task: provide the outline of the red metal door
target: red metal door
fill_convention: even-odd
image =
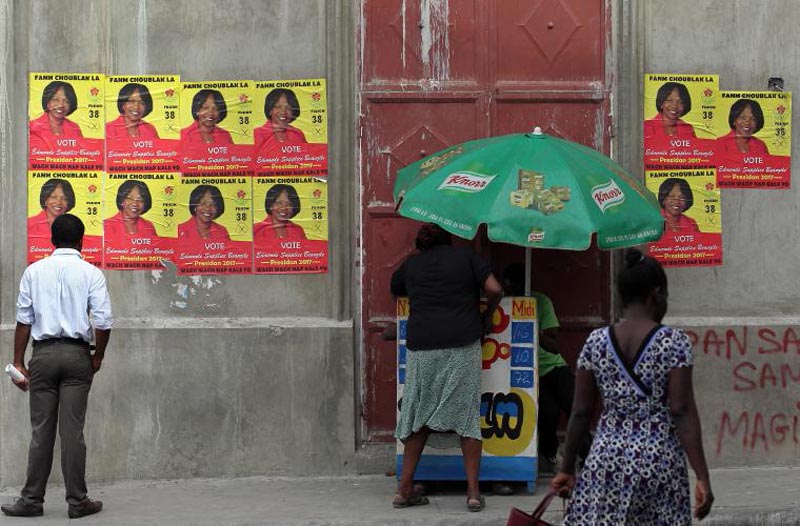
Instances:
[[[359,63],[361,128],[360,132],[362,284],[361,326],[363,338],[363,422],[366,440],[390,440],[395,421],[395,343],[381,340],[381,329],[396,315],[389,291],[390,274],[411,251],[417,224],[393,213],[392,187],[397,169],[448,146],[480,137],[528,131],[539,125],[544,131],[607,152],[610,81],[605,54],[610,42],[610,13],[605,1],[589,0],[361,0],[360,59]],[[589,329],[608,321],[610,309],[609,256],[593,249],[586,252],[534,251],[535,286],[552,297],[562,323],[564,344],[573,355]],[[508,262],[522,259],[522,248],[496,243],[486,253],[498,274]]]

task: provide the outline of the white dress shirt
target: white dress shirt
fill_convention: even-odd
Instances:
[[[28,266],[22,276],[17,304],[16,322],[32,326],[32,336],[35,341],[61,337],[78,338],[90,343],[93,339],[92,327],[99,329],[111,329],[113,322],[110,300],[104,275],[98,268],[82,259],[79,251],[68,248],[58,248],[50,256]]]

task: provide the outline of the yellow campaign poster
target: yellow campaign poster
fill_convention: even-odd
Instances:
[[[104,150],[104,117],[103,98],[104,76],[98,73],[29,73],[29,157],[28,166],[30,170],[103,170]]]
[[[325,273],[328,269],[328,189],[326,179],[308,176],[290,177],[256,177],[253,186],[253,240],[255,273]]]
[[[262,174],[283,175],[294,174],[327,176],[327,146],[328,142],[326,80],[322,79],[256,81],[254,90],[255,108],[253,117],[255,146],[255,170]]]
[[[178,190],[176,218],[178,222],[178,237],[175,260],[180,274],[250,274],[253,270],[252,247],[252,178],[243,176],[237,177],[204,177],[186,176],[181,178]]]
[[[682,170],[649,170],[645,172],[645,182],[647,187],[657,198],[665,224],[664,234],[661,239],[648,245],[648,253],[666,266],[710,266],[722,264],[722,228],[720,198],[720,191],[717,181],[716,170],[712,168]]]
[[[28,264],[50,255],[54,248],[51,243],[51,224],[58,216],[68,213],[75,215],[83,221],[85,229],[82,254],[85,260],[99,266],[102,261],[102,171],[71,171],[67,172],[47,171],[28,171],[28,178],[27,230],[28,244]]]
[[[710,166],[713,162],[714,152],[715,122],[719,89],[718,75],[656,74],[646,74],[644,78],[644,161],[646,169],[687,168],[701,166]]]
[[[716,121],[716,162],[720,187],[741,188],[790,189],[791,147],[791,93],[772,91],[721,91]]]
[[[104,235],[104,268],[113,269],[146,269],[161,268],[161,259],[173,259],[175,239],[177,235],[176,212],[178,173],[139,173],[135,174],[107,173],[104,184],[104,193],[105,199],[103,229]]]
[[[253,116],[256,105],[253,100],[252,81],[248,80],[186,82],[182,84],[181,101],[181,154],[180,163],[182,173],[192,175],[201,173],[214,176],[235,175],[250,175],[253,168]]]
[[[143,172],[150,171],[173,172],[178,170],[178,149],[180,133],[179,125],[180,79],[179,75],[153,75],[149,76],[110,76],[106,78],[105,118],[106,142],[106,169],[111,172]]]

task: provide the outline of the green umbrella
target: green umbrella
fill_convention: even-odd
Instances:
[[[434,223],[462,238],[473,239],[481,224],[486,224],[489,240],[530,247],[584,250],[590,247],[592,234],[597,233],[597,245],[602,249],[621,248],[659,239],[663,230],[663,221],[657,201],[651,192],[625,170],[607,157],[587,147],[544,134],[537,128],[533,133],[508,135],[472,141],[448,148],[399,170],[393,192],[398,212],[407,218]]]

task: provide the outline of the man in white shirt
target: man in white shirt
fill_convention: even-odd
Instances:
[[[0,507],[5,515],[29,517],[42,515],[45,489],[51,468],[57,425],[61,442],[61,460],[69,518],[78,518],[100,512],[103,502],[88,499],[85,478],[86,450],[83,433],[88,396],[94,374],[100,369],[113,323],[109,296],[102,271],[80,258],[85,225],[75,215],[65,214],[56,218],[51,227],[52,242],[56,249],[51,256],[30,265],[22,275],[17,303],[17,321],[14,340],[14,366],[25,376],[25,380],[14,383],[23,391],[30,389],[30,412],[32,435],[29,451],[27,479],[20,496],[14,503]],[[33,336],[33,353],[27,369],[24,360],[28,339]],[[94,355],[89,354],[93,331],[96,350]]]

